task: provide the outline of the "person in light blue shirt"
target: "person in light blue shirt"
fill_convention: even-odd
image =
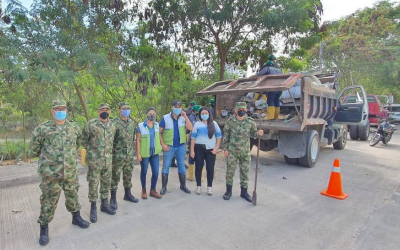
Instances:
[[[201,180],[202,170],[204,165],[204,161],[206,162],[207,182],[207,194],[212,196],[212,185],[214,174],[214,170],[216,158],[216,155],[220,146],[222,137],[221,129],[218,125],[213,119],[209,109],[203,106],[200,110],[200,121],[196,122],[193,128],[191,135],[191,151],[190,153],[191,157],[195,159],[195,175],[197,186],[196,194],[201,195]]]

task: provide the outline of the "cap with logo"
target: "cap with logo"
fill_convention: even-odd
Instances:
[[[182,103],[179,101],[177,100],[173,102],[172,105],[173,106],[182,106]]]

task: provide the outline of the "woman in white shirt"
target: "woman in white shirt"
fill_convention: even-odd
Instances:
[[[213,119],[208,108],[202,107],[200,110],[200,121],[196,122],[191,133],[191,151],[190,153],[191,157],[195,159],[195,176],[197,184],[197,188],[196,192],[199,196],[201,193],[201,178],[204,161],[206,162],[207,182],[207,194],[212,196],[212,185],[214,174],[214,170],[217,152],[221,143],[222,134],[219,126]]]

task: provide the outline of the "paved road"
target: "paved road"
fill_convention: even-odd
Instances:
[[[168,193],[160,200],[151,199],[140,200],[139,204],[129,204],[122,200],[122,192],[118,193],[119,209],[117,215],[110,216],[100,212],[98,222],[85,231],[71,224],[71,217],[65,208],[62,195],[54,220],[50,225],[50,244],[44,248],[38,245],[39,226],[36,222],[39,210],[39,201],[40,191],[37,183],[0,189],[0,249],[190,249],[358,249],[362,250],[375,249],[399,249],[400,243],[400,163],[400,137],[397,133],[388,146],[379,145],[374,148],[369,147],[367,142],[349,141],[345,150],[337,151],[329,147],[323,149],[318,164],[312,169],[286,165],[283,159],[275,152],[261,153],[261,169],[259,177],[258,205],[254,207],[239,197],[238,171],[235,176],[234,195],[230,201],[225,201],[221,198],[225,190],[224,174],[225,168],[225,159],[220,154],[217,163],[217,176],[214,184],[214,197],[183,194],[179,189],[176,169],[172,169]],[[320,191],[326,188],[334,158],[340,158],[344,191],[349,193],[349,197],[342,201],[320,195]],[[88,190],[85,175],[80,175],[81,187],[79,193],[83,206],[82,213],[84,218],[89,218],[89,203],[87,199]],[[139,170],[136,166],[134,182],[134,195],[139,196],[140,186],[138,176]],[[196,184],[191,182],[187,185],[194,191]],[[252,152],[253,156],[257,153],[254,147]]]

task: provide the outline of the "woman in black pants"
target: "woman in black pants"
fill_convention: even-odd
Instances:
[[[212,185],[214,174],[214,168],[216,159],[216,155],[218,151],[221,141],[222,135],[221,130],[217,123],[213,119],[208,108],[202,107],[200,110],[200,121],[196,122],[191,133],[191,151],[190,153],[191,157],[195,159],[195,176],[197,184],[197,188],[196,192],[199,196],[201,193],[201,178],[204,161],[206,162],[207,180],[207,194],[212,196]]]

